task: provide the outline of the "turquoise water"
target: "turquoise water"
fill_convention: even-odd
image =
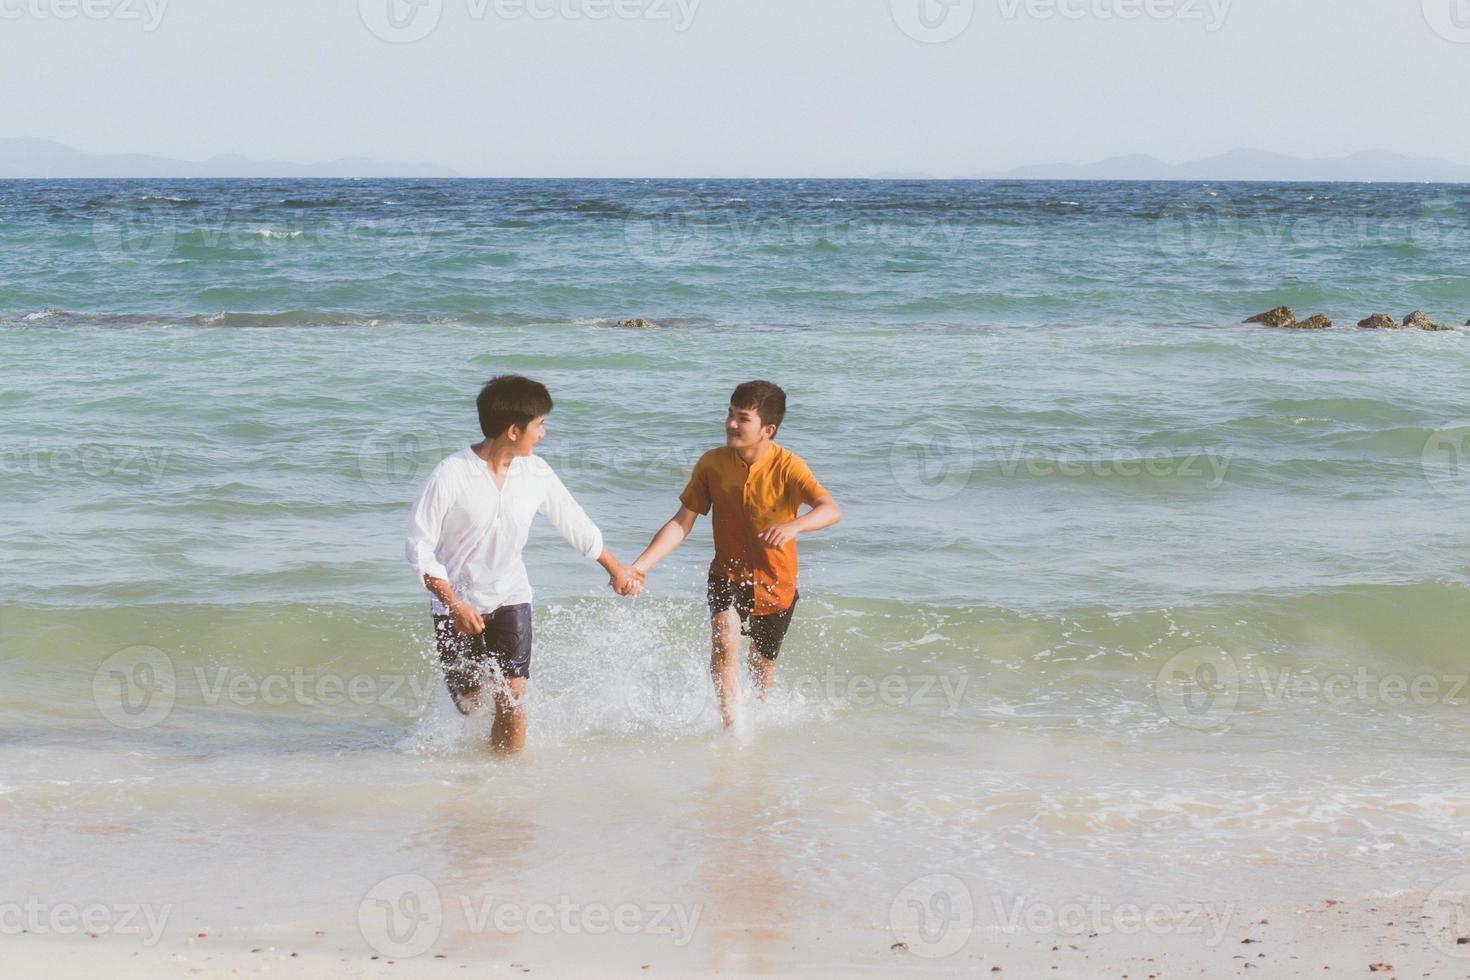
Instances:
[[[895,941],[890,906],[908,882],[942,871],[974,894],[1103,895],[1117,901],[1277,900],[1434,887],[1470,855],[1465,624],[1470,594],[1470,332],[1357,331],[1359,317],[1421,308],[1453,325],[1470,316],[1470,190],[1451,186],[737,182],[0,182],[0,807],[7,829],[6,877],[21,894],[124,896],[177,906],[174,928],[360,927],[358,901],[380,881],[412,870],[450,894],[634,896],[655,866],[664,900],[706,904],[708,962],[751,966],[792,928],[869,932],[876,949]],[[705,527],[628,603],[544,527],[528,549],[538,620],[530,756],[516,765],[485,759],[446,701],[428,656],[427,602],[401,558],[406,504],[435,461],[476,439],[472,397],[485,378],[510,370],[544,379],[558,401],[541,450],[626,558],[671,514],[692,460],[718,440],[728,390],[753,376],[782,382],[792,401],[782,436],[844,504],[844,523],[802,542],[802,604],[779,673],[786,692],[771,705],[751,705],[745,742],[722,737],[702,670]],[[1279,302],[1338,320],[1328,332],[1267,331],[1238,322]],[[224,897],[175,853],[204,855],[235,884]],[[615,329],[632,315],[658,320],[661,330]]]
[[[195,316],[210,324],[463,322],[492,325],[628,317],[744,326],[1066,324],[1224,325],[1279,301],[1353,323],[1373,310],[1402,315],[1419,306],[1457,325],[1470,316],[1469,188],[1462,185],[1358,184],[777,181],[11,181],[0,183],[0,313],[13,321],[57,310],[46,322],[170,322]]]

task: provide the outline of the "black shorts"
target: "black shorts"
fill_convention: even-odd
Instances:
[[[532,608],[528,603],[501,607],[490,613],[482,613],[486,631],[476,637],[462,634],[455,629],[450,615],[433,615],[437,651],[448,687],[456,697],[471,695],[496,674],[509,678],[529,678],[532,646]]]
[[[741,622],[741,633],[751,638],[752,648],[765,659],[776,660],[789,627],[799,594],[794,594],[792,604],[782,611],[760,616],[753,615],[755,597],[753,584],[737,582],[720,576],[709,576],[707,592],[711,617],[717,616],[734,607]]]

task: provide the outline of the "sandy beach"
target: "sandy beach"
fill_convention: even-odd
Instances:
[[[784,928],[777,939],[768,924],[724,925],[680,949],[653,937],[615,938],[557,935],[447,935],[435,951],[399,960],[371,953],[360,935],[316,931],[228,929],[144,949],[122,937],[7,935],[0,944],[8,975],[38,978],[105,976],[126,980],[163,977],[347,978],[493,976],[884,976],[903,975],[1150,979],[1246,976],[1268,978],[1388,976],[1448,978],[1470,976],[1470,955],[1457,956],[1435,944],[1448,934],[1421,926],[1425,894],[1390,897],[1324,901],[1304,908],[1240,907],[1217,943],[1211,930],[1192,936],[1192,924],[1136,926],[1120,919],[1106,932],[974,930],[959,951],[941,958],[895,947],[892,931],[835,931],[814,923]]]

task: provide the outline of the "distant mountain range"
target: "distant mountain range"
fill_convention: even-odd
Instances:
[[[312,164],[252,159],[238,154],[220,154],[203,161],[185,161],[139,154],[88,154],[54,141],[30,138],[0,138],[0,178],[156,177],[161,178],[298,177],[457,177],[454,171],[434,164],[385,162],[353,157]]]
[[[1215,156],[1175,165],[1147,155],[1118,156],[1085,165],[1059,164],[1032,165],[1004,171],[990,171],[966,175],[965,179],[1041,180],[1186,180],[1385,181],[1470,183],[1470,166],[1435,158],[1413,157],[1381,150],[1366,151],[1338,158],[1306,159],[1269,151],[1238,149]],[[51,140],[19,137],[0,139],[0,178],[156,177],[160,178],[289,177],[459,177],[452,169],[432,163],[405,163],[350,157],[313,164],[255,159],[236,154],[220,154],[203,161],[186,161],[141,154],[89,154]],[[911,180],[942,179],[924,172],[892,171],[872,175],[874,179]]]
[[[1381,150],[1366,151],[1342,157],[1322,159],[1305,159],[1280,153],[1239,148],[1220,155],[1173,165],[1147,155],[1118,156],[1087,165],[1056,164],[1027,166],[1008,171],[983,173],[974,176],[992,179],[1091,180],[1218,180],[1470,182],[1470,167],[1435,158],[1412,157]]]

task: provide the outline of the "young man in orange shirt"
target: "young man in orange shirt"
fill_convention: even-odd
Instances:
[[[684,541],[699,516],[712,512],[715,553],[707,585],[712,631],[711,673],[725,726],[735,724],[741,634],[752,638],[747,667],[763,699],[770,693],[777,658],[797,601],[797,535],[831,527],[841,519],[841,510],[800,457],[773,442],[785,414],[786,392],[770,382],[754,381],[738,386],[731,398],[725,425],[725,446],[705,453],[696,464],[676,515],[660,529],[631,567],[643,576]],[[738,631],[729,614],[733,609],[741,624]],[[802,503],[813,509],[798,517]]]

